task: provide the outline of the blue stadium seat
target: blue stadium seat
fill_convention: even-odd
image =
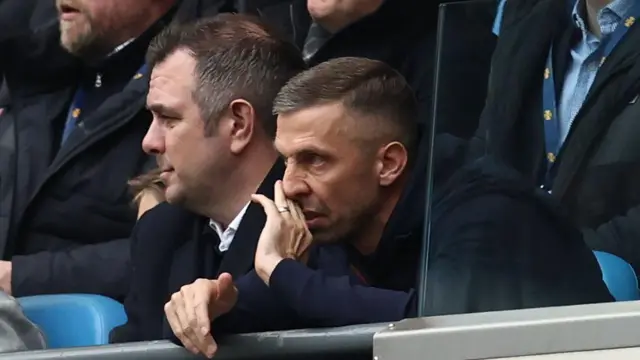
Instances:
[[[18,298],[26,316],[42,329],[45,335],[48,348],[63,348],[81,346],[92,346],[108,344],[109,333],[114,327],[124,324],[127,318],[122,304],[109,298],[97,295],[75,294],[59,294],[57,295],[43,295]]]
[[[612,254],[598,251],[593,251],[600,265],[602,272],[604,281],[612,295],[618,301],[625,301],[640,300],[640,292],[638,288],[638,281],[634,270],[626,261]]]

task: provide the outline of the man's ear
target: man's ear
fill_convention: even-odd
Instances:
[[[407,166],[408,160],[408,154],[406,148],[400,142],[392,142],[382,147],[378,152],[378,174],[381,187],[382,186],[390,186],[403,174]]]
[[[228,109],[229,117],[228,131],[230,136],[230,149],[232,153],[237,154],[242,152],[250,142],[254,135],[256,123],[256,115],[253,106],[247,101],[243,99],[238,99],[231,102]]]

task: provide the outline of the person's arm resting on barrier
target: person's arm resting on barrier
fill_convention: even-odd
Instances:
[[[606,301],[605,289],[586,267],[575,266],[567,267],[565,262],[578,259],[588,261],[589,252],[578,238],[564,239],[567,234],[554,218],[530,199],[490,194],[469,200],[462,206],[457,206],[433,232],[432,256],[428,276],[427,315],[435,315],[518,309],[528,307],[557,306],[593,302]],[[415,316],[417,312],[416,294],[413,289],[405,292],[362,286],[353,283],[348,276],[339,277],[329,276],[318,270],[313,270],[292,259],[287,259],[274,251],[269,252],[260,244],[255,259],[256,270],[278,299],[294,309],[298,315],[317,326],[341,326],[355,324],[394,321]],[[584,276],[571,272],[585,270]]]
[[[276,184],[275,202],[261,195],[254,195],[253,200],[261,204],[268,216],[256,250],[255,266],[257,274],[270,288],[276,298],[295,311],[301,320],[315,327],[330,327],[399,320],[412,316],[415,312],[413,291],[406,292],[389,290],[353,284],[349,276],[329,276],[320,270],[312,270],[305,265],[305,254],[311,242],[311,235],[305,225],[301,211],[297,205],[284,197],[280,184]],[[276,204],[287,204],[288,212],[284,217]]]
[[[15,296],[24,296],[36,294],[75,293],[91,293],[103,295],[118,299],[124,297],[128,289],[130,250],[130,240],[126,238],[98,244],[82,246],[68,250],[52,252],[46,251],[30,255],[12,257],[11,293]]]

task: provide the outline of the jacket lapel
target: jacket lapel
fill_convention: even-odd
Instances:
[[[257,243],[265,223],[266,217],[262,208],[259,204],[251,203],[248,207],[246,212],[239,226],[238,230],[230,247],[223,259],[219,269],[219,273],[228,272],[235,278],[243,275],[252,269]],[[274,191],[274,185],[277,180],[281,179],[284,173],[284,165],[281,160],[277,160],[259,187],[257,192],[273,199]]]
[[[204,252],[202,247],[204,234],[205,218],[200,221],[194,221],[189,233],[185,234],[188,240],[183,243],[174,250],[172,259],[171,268],[168,281],[168,294],[169,296],[180,289],[184,285],[190,284],[198,278],[205,276],[202,272],[204,256]]]
[[[519,128],[536,129],[533,138],[526,141],[543,144],[543,136],[541,116],[528,116],[523,119],[521,114],[541,111],[541,105],[538,101],[542,94],[541,89],[545,64],[549,49],[556,34],[560,33],[566,9],[564,2],[556,0],[544,0],[539,2],[524,15],[513,18],[504,18],[504,27],[493,55],[491,74],[491,87],[488,91],[486,105],[479,123],[496,124],[500,125],[491,125],[485,134],[487,145],[486,153],[499,157],[503,155],[509,157],[505,161],[512,164],[520,157],[512,150],[522,147],[518,143],[521,139],[513,135],[519,133]],[[518,29],[536,29],[536,31],[522,31]],[[536,152],[536,160],[543,154]],[[521,124],[524,120],[528,124]],[[529,121],[536,121],[532,125]]]
[[[560,198],[566,195],[568,189],[576,175],[584,165],[592,149],[598,146],[599,140],[620,112],[638,93],[637,84],[637,77],[628,75],[630,71],[636,71],[639,67],[635,66],[640,56],[640,49],[634,45],[640,42],[640,26],[634,26],[600,69],[583,105],[577,115],[564,145],[563,150],[559,155],[561,160],[553,189],[554,195]],[[599,106],[597,111],[591,111],[596,104]]]

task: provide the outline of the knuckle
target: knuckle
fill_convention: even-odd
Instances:
[[[181,333],[185,336],[189,336],[191,332],[191,328],[190,328],[187,326],[183,326],[180,331],[181,331]]]
[[[179,302],[182,296],[181,295],[179,292],[175,292],[177,293],[172,294],[171,298],[171,302]]]

